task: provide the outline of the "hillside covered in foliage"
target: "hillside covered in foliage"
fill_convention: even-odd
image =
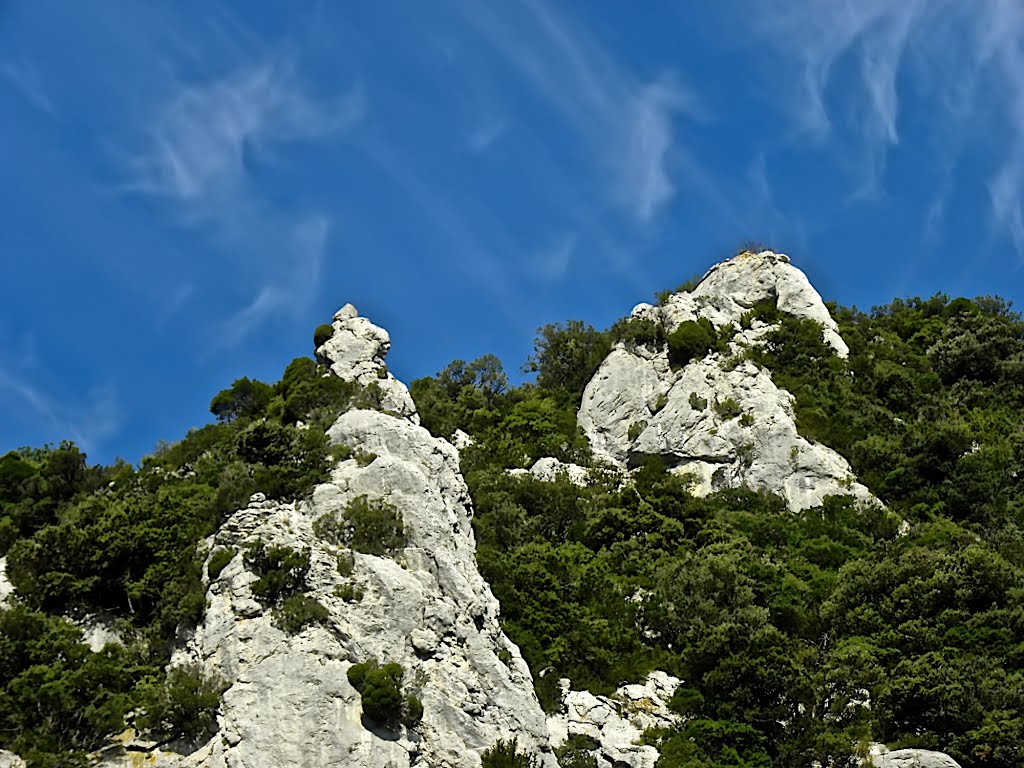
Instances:
[[[942,749],[969,768],[1020,767],[1024,755],[1024,322],[1000,299],[896,301],[868,312],[830,306],[851,354],[844,360],[824,343],[817,323],[761,307],[749,319],[776,325],[749,357],[792,395],[800,434],[839,452],[884,508],[833,495],[818,507],[792,513],[781,498],[740,487],[697,496],[687,475],[669,471],[658,456],[644,458],[625,483],[617,472],[596,465],[576,417],[585,386],[615,344],[668,349],[674,365],[720,350],[734,329],[689,326],[680,334],[629,319],[601,332],[577,321],[542,328],[528,366],[536,381],[512,388],[497,357],[457,362],[410,387],[423,427],[449,440],[459,429],[472,439],[461,451],[462,472],[472,493],[478,565],[501,604],[503,627],[528,661],[541,702],[549,711],[559,707],[558,680],[602,694],[660,668],[684,680],[672,701],[680,725],[644,737],[661,749],[660,768],[846,765],[870,741]],[[324,430],[346,409],[380,407],[378,392],[325,375],[321,362],[299,357],[273,385],[241,378],[210,403],[216,420],[133,465],[92,466],[74,444],[15,450],[0,458],[0,550],[15,595],[0,610],[0,744],[36,766],[79,765],[127,726],[155,741],[203,737],[214,726],[222,682],[187,667],[165,672],[171,653],[204,615],[204,540],[257,490],[274,499],[303,499],[325,478],[343,447],[330,448]],[[590,482],[579,485],[563,474],[551,482],[510,472],[548,456],[590,468]],[[91,651],[79,625],[97,615],[114,624],[122,641]],[[484,764],[530,765],[532,756],[496,747]],[[583,744],[564,751],[562,766],[593,766]]]

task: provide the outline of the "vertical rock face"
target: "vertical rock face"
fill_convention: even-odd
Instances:
[[[406,387],[387,370],[385,359],[391,344],[387,331],[375,325],[366,318],[360,317],[353,304],[347,304],[334,315],[332,326],[335,332],[316,352],[318,358],[329,365],[333,374],[346,381],[354,381],[365,387],[378,387],[381,393],[381,407],[419,425],[419,417],[412,399]]]
[[[796,428],[791,395],[775,386],[769,373],[742,357],[743,347],[755,345],[771,327],[755,320],[750,329],[736,334],[727,354],[714,353],[674,371],[665,349],[619,344],[607,357],[585,390],[578,420],[597,457],[622,468],[648,455],[662,455],[676,471],[695,474],[698,493],[743,485],[778,493],[796,510],[814,506],[829,494],[851,494],[869,504],[877,501],[856,481],[847,462],[832,450],[801,437]],[[746,253],[713,267],[692,292],[675,294],[659,307],[642,304],[633,309],[633,317],[654,320],[670,333],[684,321],[705,317],[718,327],[732,324],[738,328],[742,314],[758,303],[769,301],[779,310],[821,323],[823,339],[842,358],[849,352],[818,293],[784,255]]]
[[[376,373],[387,347],[387,334],[346,308],[335,319],[335,336],[319,349],[337,373],[361,382],[370,376],[383,384],[389,412],[357,410],[344,413],[328,431],[330,441],[356,449],[355,457],[340,462],[308,502],[289,504],[266,501],[258,493],[248,507],[233,514],[209,542],[212,554],[229,547],[238,552],[209,584],[207,612],[203,624],[175,663],[194,662],[227,682],[216,736],[188,756],[159,751],[157,761],[166,765],[245,768],[289,766],[479,768],[481,752],[503,739],[517,737],[522,748],[540,751],[544,768],[554,768],[546,720],[535,694],[529,668],[497,624],[498,603],[477,570],[469,494],[459,470],[458,450],[418,426],[414,407],[403,384]],[[270,612],[254,599],[251,586],[257,577],[245,568],[243,548],[255,541],[309,552],[308,594],[327,609],[328,619],[291,636],[276,626]],[[344,510],[348,502],[360,496],[390,504],[402,515],[407,545],[388,557],[363,554],[332,545],[313,532],[316,518]],[[371,659],[404,667],[404,690],[423,701],[423,717],[418,726],[389,732],[361,719],[361,697],[346,678],[350,666]],[[350,574],[339,573],[338,556],[351,554],[354,562]],[[128,756],[107,763],[129,765]]]
[[[569,689],[570,680],[562,680],[562,700],[564,711],[549,718],[549,728],[555,743],[563,743],[572,737],[584,737],[597,746],[591,752],[599,768],[655,768],[660,754],[654,746],[641,744],[643,733],[650,729],[672,728],[680,718],[668,708],[668,703],[680,683],[679,679],[658,670],[651,673],[643,683],[621,686],[612,696],[598,696],[586,691],[573,691]]]

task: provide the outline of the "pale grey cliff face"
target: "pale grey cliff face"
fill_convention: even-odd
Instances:
[[[157,764],[209,768],[266,768],[322,766],[353,768],[424,766],[431,768],[479,768],[481,752],[503,739],[516,737],[523,748],[543,753],[544,768],[554,768],[546,719],[534,692],[531,675],[518,650],[498,628],[498,602],[477,570],[468,491],[461,475],[457,449],[420,428],[405,387],[396,381],[385,390],[393,400],[383,405],[397,415],[359,409],[343,414],[327,432],[331,441],[364,452],[364,458],[341,461],[308,502],[285,504],[263,500],[258,494],[246,509],[236,512],[209,541],[211,552],[230,546],[239,552],[209,585],[206,619],[174,663],[195,663],[227,682],[216,736],[191,755],[156,752]],[[329,620],[291,636],[275,626],[271,614],[254,599],[250,586],[257,578],[244,567],[242,549],[256,540],[310,552],[309,594],[329,610]],[[312,522],[361,495],[388,502],[401,513],[409,544],[390,558],[355,553],[351,576],[338,574],[337,555],[348,552],[316,537]],[[406,691],[416,694],[424,705],[420,726],[389,735],[362,725],[360,697],[347,680],[348,667],[371,658],[404,666]],[[376,364],[386,351],[386,334],[346,307],[335,321],[336,334],[319,352],[347,377],[379,381]],[[362,589],[362,599],[348,603],[334,592],[343,582]],[[130,755],[107,761],[107,765],[130,765]]]
[[[607,357],[585,390],[578,420],[597,457],[614,466],[625,467],[647,454],[665,457],[676,471],[696,475],[696,492],[743,486],[766,490],[783,496],[793,510],[814,507],[827,495],[851,494],[866,503],[877,503],[865,487],[857,483],[847,462],[832,450],[802,438],[796,430],[791,395],[775,386],[769,373],[742,357],[743,345],[755,345],[769,327],[756,321],[751,329],[736,334],[726,355],[715,353],[673,371],[665,350],[618,345]],[[632,316],[653,319],[670,332],[684,321],[706,316],[717,326],[738,325],[742,314],[759,301],[774,297],[778,309],[822,323],[823,338],[841,357],[849,353],[822,301],[801,272],[790,265],[786,257],[766,252],[740,255],[711,269],[692,293],[675,294],[662,306],[638,305]],[[715,407],[731,400],[740,408],[737,415]]]
[[[563,711],[550,717],[548,722],[553,741],[560,744],[575,736],[584,736],[598,745],[590,754],[597,760],[597,768],[655,768],[660,753],[654,746],[640,744],[644,731],[673,727],[680,720],[668,707],[668,703],[680,683],[679,679],[660,671],[654,671],[642,683],[621,686],[612,696],[597,696],[587,691],[574,691],[569,688],[570,680],[561,679]]]
[[[868,759],[863,765],[872,768],[960,768],[960,764],[944,753],[920,749],[905,749],[890,751],[882,744],[873,744]]]
[[[354,381],[365,387],[374,386],[379,387],[382,394],[381,407],[419,424],[419,417],[412,399],[405,385],[399,381],[386,369],[386,357],[391,345],[390,337],[386,330],[375,325],[366,318],[360,317],[353,304],[347,304],[334,315],[332,326],[335,332],[316,352],[318,358],[328,363],[333,374],[346,381]]]

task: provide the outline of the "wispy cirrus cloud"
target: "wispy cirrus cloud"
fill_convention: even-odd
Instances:
[[[13,88],[35,109],[51,117],[55,116],[56,108],[44,85],[41,75],[35,66],[30,61],[0,62],[0,78]]]
[[[764,77],[783,76],[773,84],[798,134],[840,148],[855,144],[859,182],[853,195],[881,193],[887,157],[901,139],[902,102],[912,97],[915,108],[927,111],[932,144],[928,148],[942,177],[922,227],[933,238],[945,213],[954,168],[964,150],[980,151],[994,158],[983,187],[988,195],[993,226],[1024,256],[1024,6],[1014,0],[989,0],[968,4],[947,0],[908,0],[898,3],[880,0],[836,0],[814,3],[786,0],[747,16],[755,34],[773,45],[779,66],[765,71]]]
[[[53,439],[71,439],[90,452],[102,444],[105,439],[116,433],[123,421],[115,391],[110,385],[92,389],[82,402],[70,403],[56,398],[34,383],[26,376],[13,371],[0,369],[0,392],[6,392],[21,402],[28,412],[43,424],[40,431],[51,435]]]
[[[244,258],[247,272],[258,281],[254,297],[230,317],[217,345],[239,342],[272,313],[301,310],[312,291],[322,262],[331,221],[321,212],[278,208],[267,196],[257,177],[259,163],[274,163],[277,151],[291,144],[321,140],[347,130],[360,120],[365,108],[362,86],[356,82],[337,100],[316,99],[309,94],[291,62],[262,62],[242,66],[221,77],[198,83],[180,83],[156,109],[138,150],[129,159],[129,189],[165,204],[183,225],[203,231],[225,248],[229,261]]]
[[[469,20],[575,135],[582,140],[604,178],[610,198],[632,214],[636,221],[647,224],[673,197],[677,187],[672,178],[673,154],[687,154],[677,140],[676,123],[680,116],[696,117],[701,113],[696,98],[670,71],[651,81],[631,75],[585,28],[558,14],[551,6],[529,1],[494,5],[474,5],[467,12]]]

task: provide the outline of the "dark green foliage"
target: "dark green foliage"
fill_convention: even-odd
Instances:
[[[717,336],[715,329],[705,317],[697,321],[683,321],[668,337],[669,361],[675,367],[681,367],[693,360],[697,360],[702,358],[715,348]]]
[[[362,494],[348,502],[342,514],[330,513],[323,515],[314,522],[314,532],[321,538],[335,545],[349,547],[358,552],[379,556],[390,556],[406,545],[406,537],[400,512],[392,505],[382,500],[372,500]],[[339,572],[342,572],[342,561],[339,556]],[[351,569],[350,565],[346,564],[346,569]]]
[[[133,650],[110,644],[99,653],[92,653],[81,641],[81,631],[60,618],[16,607],[0,609],[0,684],[4,693],[0,698],[0,742],[4,747],[21,755],[33,766],[51,766],[84,763],[85,753],[101,746],[107,737],[124,729],[126,713],[132,709],[137,698],[136,683],[145,676],[157,674],[157,668],[147,663]]]
[[[423,705],[415,695],[402,693],[404,671],[400,664],[390,664],[378,665],[374,658],[365,662],[351,666],[346,674],[350,683],[360,694],[364,719],[370,724],[396,731],[400,724],[410,729],[418,725],[423,715]]]
[[[539,759],[526,753],[519,751],[517,739],[506,740],[499,740],[495,745],[484,752],[481,756],[482,768],[541,768]]]
[[[608,332],[611,342],[622,342],[629,346],[644,345],[655,345],[664,343],[665,339],[663,328],[653,320],[630,317],[617,321]]]
[[[627,437],[630,442],[633,442],[641,435],[648,425],[646,420],[640,420],[629,425],[627,433]]]
[[[315,599],[303,593],[290,595],[282,600],[279,606],[273,610],[274,621],[278,627],[289,634],[297,634],[311,624],[326,622],[329,616],[327,609]]]
[[[267,549],[262,540],[249,545],[244,554],[244,562],[247,568],[259,577],[250,587],[253,594],[264,606],[279,606],[286,598],[305,590],[310,563],[310,554],[308,550],[298,551],[286,546],[275,546]]]
[[[361,601],[364,595],[364,590],[360,587],[350,583],[344,583],[336,586],[333,591],[334,595],[348,603],[352,603]]]
[[[262,414],[274,395],[274,388],[260,381],[242,378],[235,381],[230,389],[223,390],[214,397],[210,405],[210,412],[215,415],[220,422],[228,422],[241,418],[253,418]]]
[[[695,392],[691,392],[688,399],[688,402],[691,408],[698,411],[702,411],[706,409],[708,405],[707,399],[701,397]]]
[[[222,571],[234,557],[237,551],[234,548],[229,547],[216,550],[209,559],[207,565],[207,571],[208,577],[211,581],[217,578]]]
[[[415,728],[422,720],[424,710],[423,705],[420,699],[412,694],[405,696],[401,722],[406,728]]]
[[[485,355],[469,363],[459,360],[454,361],[435,377],[422,378],[412,382],[410,389],[421,418],[421,424],[435,435],[449,439],[457,428],[474,435],[496,425],[501,406],[507,398],[508,382],[500,361],[493,355]]]
[[[534,352],[525,366],[525,371],[537,373],[537,385],[574,405],[578,405],[585,387],[610,350],[610,341],[607,335],[579,321],[570,321],[564,324],[550,324],[540,328],[534,346]]]
[[[713,407],[716,413],[724,420],[728,420],[739,417],[744,412],[735,399],[730,397],[723,400],[716,400]]]
[[[370,659],[364,662],[354,664],[350,666],[347,672],[347,678],[349,682],[358,692],[362,693],[364,686],[366,677],[369,672],[377,667],[377,663],[375,659]]]
[[[136,717],[136,727],[158,738],[183,737],[190,739],[197,739],[209,734],[215,728],[217,711],[220,705],[220,694],[224,684],[220,681],[206,676],[196,667],[174,667],[168,671],[165,679],[153,678],[144,681],[139,685],[138,702],[142,713]]]
[[[672,295],[680,293],[688,293],[693,291],[700,283],[703,278],[699,275],[694,275],[672,290],[668,289],[656,292],[655,297],[659,305],[664,305]]]
[[[741,315],[740,321],[740,325],[743,330],[750,330],[754,321],[758,321],[762,323],[769,324],[777,322],[783,313],[777,309],[777,297],[773,296],[762,300],[758,302],[749,310]]]
[[[313,338],[314,342],[314,350],[317,350],[333,336],[334,330],[332,324],[321,324],[315,329]]]

